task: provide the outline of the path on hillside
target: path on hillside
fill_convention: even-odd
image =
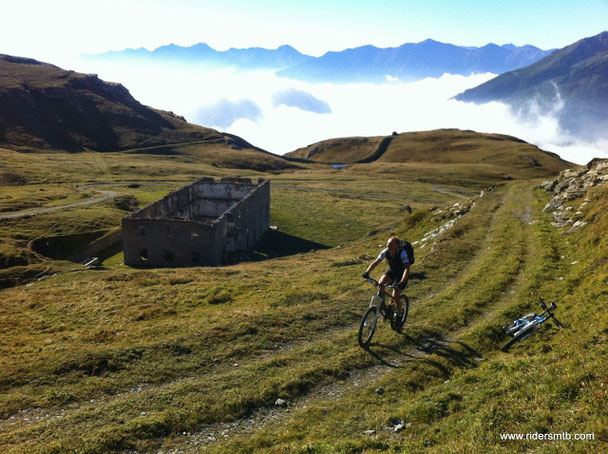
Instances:
[[[475,345],[466,339],[468,332],[491,321],[502,310],[513,304],[523,293],[531,271],[530,259],[537,255],[534,218],[537,212],[533,210],[534,197],[527,184],[511,184],[505,192],[488,194],[458,223],[467,222],[467,216],[475,216],[475,222],[469,226],[480,239],[473,244],[474,250],[456,271],[441,281],[431,278],[433,268],[430,246],[420,251],[416,272],[428,273],[431,285],[418,281],[408,291],[414,304],[403,336],[396,336],[383,322],[369,351],[369,360],[352,362],[358,356],[366,356],[355,343],[358,321],[346,326],[336,326],[311,339],[296,338],[273,349],[240,358],[237,366],[230,361],[206,364],[192,375],[182,375],[157,384],[142,384],[133,388],[83,401],[56,411],[49,408],[27,409],[0,423],[0,429],[15,425],[24,426],[23,436],[42,430],[54,430],[57,424],[79,423],[99,413],[116,411],[125,402],[140,402],[160,396],[165,398],[185,392],[202,381],[213,380],[221,382],[263,363],[269,367],[259,368],[259,381],[273,376],[275,370],[287,370],[307,374],[306,370],[300,371],[294,365],[306,364],[307,360],[321,361],[317,367],[327,366],[329,371],[336,358],[352,358],[346,375],[327,375],[315,381],[311,377],[308,385],[290,399],[287,408],[277,407],[271,402],[265,402],[245,417],[199,427],[196,432],[170,437],[161,452],[200,452],[218,442],[241,436],[247,436],[297,420],[298,414],[322,405],[330,408],[377,387],[389,388],[391,374],[409,374],[411,364],[432,366],[448,381],[455,368],[474,368],[477,361],[484,360]],[[498,276],[498,288],[481,296],[473,291],[483,287],[489,269]],[[422,331],[430,322],[436,329],[433,335],[413,335],[411,329]],[[464,322],[446,325],[446,318],[461,316]],[[511,269],[503,265],[514,258],[520,259]],[[455,238],[466,237],[468,231],[462,230]],[[445,301],[451,302],[450,311],[446,311]],[[341,302],[330,301],[337,309]],[[357,296],[361,310],[364,302]],[[492,350],[482,354],[492,356]],[[328,316],[323,312],[316,316]],[[256,386],[248,383],[242,386]]]
[[[0,220],[9,220],[30,217],[39,214],[43,214],[70,208],[85,206],[103,202],[114,198],[120,194],[115,191],[111,191],[96,189],[101,187],[114,186],[125,184],[156,185],[164,185],[176,182],[174,181],[160,181],[154,182],[146,181],[130,180],[111,183],[103,183],[89,184],[77,187],[76,189],[81,191],[91,189],[104,195],[77,202],[49,207],[32,208],[8,213],[0,213]],[[435,201],[429,199],[411,198],[393,194],[368,192],[340,189],[332,189],[308,187],[279,184],[273,184],[272,187],[277,188],[293,190],[330,193],[356,195],[385,200],[389,199],[394,200],[406,200],[418,203],[431,203]],[[454,196],[458,198],[467,198],[478,193],[464,191],[460,189],[456,188],[433,186],[432,190],[438,192]]]
[[[406,200],[419,203],[435,203],[435,200],[409,197],[405,195],[393,194],[377,192],[358,191],[354,190],[321,188],[301,186],[297,186],[280,184],[272,184],[272,188],[317,192],[354,195],[363,196],[377,199],[388,200]],[[477,192],[466,191],[458,188],[454,188],[439,186],[432,186],[433,191],[453,196],[459,198],[466,199],[480,194]]]
[[[379,159],[387,150],[390,144],[394,138],[394,136],[388,136],[383,138],[373,153],[367,157],[354,162],[357,163],[370,163],[375,161]]]
[[[90,205],[106,201],[112,199],[118,195],[118,193],[114,191],[96,190],[96,192],[103,194],[102,196],[89,199],[83,201],[50,207],[35,208],[6,213],[0,213],[0,220],[25,218],[40,214],[52,212],[65,209]],[[87,187],[79,187],[78,190],[85,190],[93,186]]]
[[[534,223],[531,216],[533,196],[524,185],[514,186],[504,196],[499,208],[492,215],[484,237],[475,254],[460,272],[432,294],[418,295],[421,302],[415,304],[406,327],[415,327],[425,322],[427,312],[422,309],[430,304],[424,300],[464,294],[464,289],[473,286],[504,258],[492,249],[498,239],[508,233],[513,247],[512,254],[521,258],[510,276],[505,277],[498,297],[487,302],[479,313],[471,315],[464,326],[458,327],[435,337],[408,338],[406,329],[403,338],[387,344],[381,338],[372,343],[369,352],[377,361],[376,365],[352,371],[346,379],[314,387],[299,397],[291,400],[287,409],[276,406],[258,409],[246,418],[229,422],[211,424],[192,434],[185,436],[177,449],[166,450],[160,449],[159,453],[195,452],[202,447],[239,436],[251,435],[273,424],[285,424],[294,412],[305,411],[308,406],[334,401],[376,386],[375,384],[393,374],[400,373],[409,362],[422,362],[442,367],[436,359],[446,359],[455,368],[475,367],[475,363],[485,358],[474,349],[461,341],[470,331],[485,323],[490,323],[502,311],[517,302],[519,296],[525,294],[525,287],[532,269],[531,256],[536,253]],[[323,339],[338,345],[352,346],[356,341],[357,324],[345,330],[327,332]],[[388,324],[382,323],[379,327],[379,332],[389,331]],[[280,356],[282,350],[272,353]],[[507,226],[514,219],[518,221]]]
[[[151,185],[157,185],[161,186],[173,183],[182,183],[174,180],[157,181],[127,180],[110,183],[98,183],[88,184],[76,187],[77,190],[82,191],[92,189],[103,195],[99,197],[96,197],[78,202],[50,207],[33,208],[7,213],[0,213],[0,220],[5,219],[16,219],[30,217],[38,214],[42,214],[75,207],[80,207],[94,204],[106,201],[114,198],[120,194],[116,191],[102,190],[97,188],[117,186],[128,184]]]

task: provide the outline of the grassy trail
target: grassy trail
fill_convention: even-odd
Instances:
[[[293,340],[274,349],[261,353],[261,347],[255,348],[255,343],[235,354],[230,348],[233,337],[228,335],[225,355],[217,355],[217,342],[202,349],[208,351],[207,356],[215,356],[205,368],[177,366],[174,372],[168,371],[158,384],[138,385],[125,378],[124,384],[120,385],[120,380],[114,380],[110,391],[87,402],[87,393],[81,390],[72,394],[78,400],[78,394],[83,399],[74,409],[63,411],[60,425],[68,424],[74,428],[74,437],[82,431],[82,422],[92,420],[100,411],[108,415],[138,412],[144,416],[148,416],[149,401],[162,400],[168,408],[182,406],[185,402],[203,394],[208,382],[221,383],[218,391],[225,396],[221,402],[208,401],[196,410],[197,424],[235,421],[247,415],[255,408],[265,407],[280,396],[291,399],[302,397],[318,387],[328,385],[376,365],[377,359],[361,351],[354,342],[356,319],[346,313],[347,320],[339,321],[340,316],[333,313],[342,302],[334,301],[321,310],[316,306],[309,312],[293,311],[294,322],[306,322],[307,331],[288,333],[291,338],[298,335],[305,339],[315,330],[310,313],[319,318],[324,335],[309,342]],[[35,413],[27,412],[27,419],[40,418],[38,424],[30,425],[19,435],[32,438],[32,430],[50,433],[58,429],[55,419],[46,416],[45,410]],[[402,348],[408,345],[383,328],[378,335],[391,348]],[[186,348],[193,348],[199,338],[208,338],[214,335],[198,331],[196,335],[182,341]],[[175,417],[171,412],[161,411],[155,424],[162,426]],[[453,277],[453,282],[461,281],[463,275],[477,276],[478,271],[471,271],[471,265],[467,265],[462,273]],[[420,324],[429,323],[427,316],[417,323],[415,311],[411,320],[411,328],[415,330]],[[437,297],[456,292],[462,284],[453,283]],[[481,216],[490,224],[489,233],[497,222],[497,214]],[[486,252],[481,248],[472,263],[483,262]],[[58,383],[50,394],[70,393]],[[249,314],[250,327],[258,325],[255,314]],[[257,387],[245,386],[252,377],[256,377]],[[119,431],[115,437],[117,442],[124,437],[124,431]],[[425,295],[413,293],[414,298],[425,300]],[[146,354],[151,356],[156,347],[150,347]],[[430,282],[434,282],[433,271],[429,269]],[[248,328],[238,327],[237,332],[247,332]],[[345,322],[350,329],[339,328]],[[92,377],[89,381],[93,387],[96,380]],[[314,265],[316,260],[306,259]],[[420,291],[425,292],[425,286],[421,286]],[[239,358],[232,363],[231,357]],[[173,396],[180,396],[177,402]],[[142,369],[149,367],[144,363]],[[27,391],[20,389],[19,394]],[[422,268],[424,273],[424,258]]]
[[[457,414],[470,387],[490,380],[487,369],[501,363],[497,348],[503,341],[499,327],[528,307],[531,293],[539,291],[557,270],[555,241],[541,210],[543,203],[531,189],[532,183],[514,183],[476,200],[476,205],[451,228],[419,250],[408,293],[413,303],[404,336],[395,335],[386,325],[380,326],[369,352],[356,345],[356,329],[372,290],[357,278],[368,260],[361,259],[385,240],[383,233],[345,247],[229,267],[202,274],[194,270],[136,271],[94,275],[77,284],[71,276],[64,276],[63,289],[44,285],[16,290],[0,317],[43,294],[51,302],[72,285],[70,299],[80,301],[81,307],[68,309],[75,325],[71,335],[49,351],[49,361],[21,350],[22,362],[16,369],[11,365],[0,378],[3,389],[4,420],[0,421],[0,442],[8,452],[63,452],[78,448],[84,452],[137,450],[145,452],[381,452],[398,448],[411,452],[487,452],[497,441],[486,436],[469,445],[431,441],[445,439],[444,419]],[[104,349],[94,349],[79,327],[95,323]],[[411,240],[422,237],[434,224],[427,219],[418,226],[403,226]],[[382,429],[397,417],[414,425],[401,435]],[[59,317],[64,305],[44,305],[45,316]],[[44,345],[45,334],[31,334],[31,345]],[[278,397],[289,402],[287,410],[273,405]],[[119,322],[126,337],[109,330]],[[474,395],[472,401],[487,406],[486,397]],[[120,295],[127,302],[112,301],[112,294]],[[91,328],[81,329],[90,338]],[[373,390],[383,388],[382,396]]]
[[[504,196],[499,208],[491,218],[481,249],[460,273],[446,286],[418,307],[409,322],[405,339],[396,342],[394,335],[382,336],[371,349],[384,363],[371,366],[383,372],[372,374],[359,371],[352,374],[341,389],[332,388],[332,395],[318,394],[316,402],[306,401],[306,408],[299,407],[294,415],[270,426],[255,436],[243,435],[217,447],[213,452],[333,452],[342,449],[346,452],[385,452],[398,437],[387,432],[378,442],[378,435],[400,409],[412,400],[422,408],[430,390],[463,371],[476,370],[480,361],[492,360],[501,353],[496,351],[500,321],[522,309],[530,293],[539,287],[538,275],[543,273],[542,264],[555,259],[555,250],[539,234],[541,227],[530,215],[540,215],[540,205],[527,185],[513,185]],[[384,400],[371,390],[380,387],[389,395],[379,409],[377,400]],[[438,446],[433,452],[460,452],[460,448]],[[428,447],[412,443],[413,452],[427,452]],[[437,304],[448,304],[455,313],[437,310]],[[488,445],[469,452],[487,452]],[[363,434],[369,429],[377,431],[373,437]],[[379,412],[370,418],[369,407]],[[421,423],[430,417],[423,413]],[[314,440],[305,434],[315,433]],[[489,274],[499,279],[488,279]]]
[[[452,374],[450,367],[470,367],[483,358],[482,353],[461,342],[461,338],[474,327],[490,318],[485,311],[491,310],[493,314],[513,303],[511,298],[524,281],[524,266],[527,262],[527,251],[533,247],[533,224],[520,222],[523,214],[529,211],[534,201],[528,187],[514,187],[504,195],[497,194],[495,199],[502,199],[496,210],[483,213],[485,223],[478,224],[478,228],[485,232],[485,236],[474,256],[451,280],[441,283],[443,287],[423,288],[421,293],[415,292],[415,287],[411,287],[411,295],[421,303],[414,309],[408,324],[405,337],[400,338],[389,332],[387,325],[379,327],[377,338],[370,350],[372,362],[366,362],[350,372],[347,377],[330,385],[321,383],[290,403],[297,408],[323,405],[339,396],[351,399],[353,394],[380,381],[392,381],[391,376],[404,374],[412,363],[428,363],[448,377]],[[221,433],[232,436],[262,426],[259,420],[273,421],[279,420],[286,425],[289,414],[275,410],[270,410],[258,416],[232,426],[210,426],[194,434],[185,444],[191,448],[202,445],[221,437]],[[487,269],[499,268],[502,280],[491,285],[508,296],[484,305],[466,297],[483,287]],[[330,356],[356,351],[355,338],[356,325],[350,331],[331,337],[331,344],[340,346]],[[445,318],[445,313],[433,309],[439,300],[444,305],[447,299],[460,302],[464,313],[473,319]],[[428,358],[438,354],[447,358],[447,367]],[[494,247],[505,238],[511,238],[511,247],[504,245],[498,250]],[[428,276],[432,272],[425,267],[426,256],[419,265]],[[437,327],[446,328],[441,332],[437,332]],[[268,432],[276,430],[275,424]],[[327,341],[325,337],[316,343]],[[218,447],[218,452],[227,447]]]

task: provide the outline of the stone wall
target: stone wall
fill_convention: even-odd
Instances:
[[[170,267],[177,266],[210,266],[223,264],[229,253],[251,248],[270,226],[270,183],[266,180],[258,180],[257,184],[248,179],[224,178],[219,183],[210,178],[205,178],[171,193],[164,198],[123,219],[122,224],[125,263],[132,266]]]

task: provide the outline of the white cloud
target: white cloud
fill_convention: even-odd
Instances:
[[[291,88],[282,90],[273,94],[273,106],[277,107],[278,106],[283,105],[291,107],[296,107],[304,111],[312,112],[320,114],[327,114],[331,113],[331,108],[326,102],[315,97],[309,93]]]
[[[214,127],[240,136],[251,143],[275,153],[282,154],[321,140],[337,137],[389,135],[394,131],[402,132],[443,128],[456,128],[513,135],[577,163],[585,163],[594,156],[608,156],[606,143],[588,143],[569,136],[560,129],[556,115],[561,106],[546,112],[531,109],[526,118],[513,114],[508,106],[496,102],[479,105],[465,103],[450,99],[457,94],[493,78],[494,74],[479,74],[468,77],[446,74],[437,79],[430,78],[410,83],[395,81],[383,84],[313,84],[278,77],[267,71],[255,71],[245,72],[234,69],[216,69],[199,66],[180,66],[116,65],[80,62],[75,69],[87,72],[96,72],[104,80],[121,81],[141,103],[178,113],[193,122],[202,120],[203,126]],[[321,105],[331,106],[331,113],[318,114]],[[209,105],[224,113],[214,117]],[[319,102],[311,108],[302,102],[312,100]],[[284,94],[297,95],[295,105],[291,96],[286,102]]]
[[[243,118],[254,121],[258,121],[261,117],[261,110],[255,103],[247,99],[242,99],[235,102],[223,99],[213,104],[200,107],[193,119],[194,123],[205,125],[215,125],[224,128],[231,126],[237,120]]]

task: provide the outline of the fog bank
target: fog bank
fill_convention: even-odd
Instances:
[[[582,139],[570,136],[560,129],[556,116],[562,105],[548,111],[532,110],[533,115],[519,116],[506,105],[495,102],[480,105],[468,104],[451,99],[454,95],[494,78],[494,74],[479,74],[468,77],[446,74],[440,78],[404,83],[387,73],[385,84],[313,84],[278,77],[268,71],[248,71],[226,68],[212,68],[196,65],[180,66],[137,64],[114,64],[82,61],[74,63],[73,70],[97,74],[106,81],[120,82],[128,88],[133,96],[144,104],[185,116],[188,121],[238,135],[257,146],[277,154],[282,154],[321,140],[337,137],[388,135],[392,133],[447,128],[455,128],[512,135],[552,152],[571,162],[586,163],[594,157],[608,157],[608,140],[587,143]]]

